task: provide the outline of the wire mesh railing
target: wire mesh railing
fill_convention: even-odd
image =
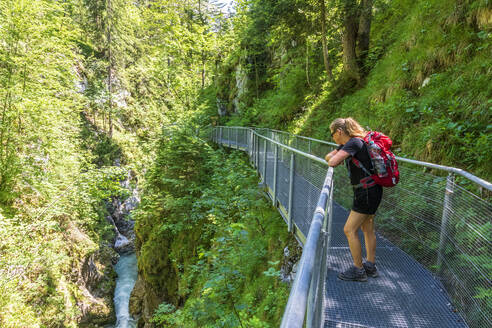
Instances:
[[[462,170],[402,158],[398,158],[401,175],[400,183],[395,188],[385,188],[382,202],[375,219],[378,233],[413,257],[441,280],[453,302],[454,307],[461,313],[470,327],[481,327],[492,326],[492,269],[492,204],[468,191],[457,183],[455,178],[458,174],[491,191],[492,185]],[[333,148],[336,144],[268,129],[257,129],[233,127],[215,127],[206,132],[210,138],[218,143],[248,152],[252,163],[257,169],[274,204],[278,208],[288,225],[301,242],[305,242],[325,177],[327,166],[321,158]],[[333,199],[346,208],[351,208],[352,192],[345,168],[337,167],[334,174]],[[424,172],[424,167],[432,167],[434,174]]]
[[[414,168],[403,165],[400,170],[402,178],[398,187],[386,190],[376,221],[380,233],[414,258],[439,277],[453,301],[454,305],[465,318],[469,327],[481,327],[492,326],[491,279],[492,231],[491,227],[492,209],[491,204],[457,185],[452,174],[446,178],[424,173]]]

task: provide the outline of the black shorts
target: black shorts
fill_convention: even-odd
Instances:
[[[380,204],[382,197],[383,189],[380,185],[376,185],[366,189],[361,187],[354,190],[354,196],[352,210],[359,213],[366,214],[375,214]]]

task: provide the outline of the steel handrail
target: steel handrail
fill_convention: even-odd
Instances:
[[[462,169],[432,163],[415,160],[406,158],[405,157],[395,156],[397,160],[408,163],[421,166],[444,171],[450,173],[460,175],[486,189],[492,192],[492,183],[491,183],[468,172]],[[273,131],[291,135],[297,137],[309,140],[318,142],[332,146],[338,146],[337,144],[330,142],[298,135],[292,134],[288,132],[275,130],[266,128],[248,128],[253,130],[260,129]],[[234,128],[246,128],[244,127],[235,127],[219,126],[217,127]],[[282,144],[263,136],[261,136],[267,139],[278,144]],[[319,159],[318,157],[315,158]]]
[[[270,142],[290,151],[310,159],[317,162],[328,166],[328,163],[323,159],[318,157],[301,151],[277,141],[257,133],[257,132],[253,130],[252,132],[260,138],[262,138]]]
[[[280,147],[310,159],[324,165],[328,166],[328,163],[323,159],[318,157],[299,150],[295,148],[291,147],[260,134],[253,128],[242,128],[245,129],[250,129],[253,134]],[[215,128],[235,128],[237,127],[218,126]],[[238,127],[241,128],[243,127]]]
[[[306,312],[309,292],[317,250],[318,241],[321,233],[325,216],[325,210],[329,199],[332,186],[334,167],[329,167],[324,183],[310,227],[306,241],[304,245],[300,261],[299,270],[296,275],[289,297],[280,328],[287,328],[302,327]]]
[[[286,134],[302,139],[313,141],[332,146],[338,146],[338,144],[331,142],[323,140],[305,136],[293,134],[289,132],[279,130],[264,128],[256,128],[254,129],[260,130],[262,129],[272,131],[279,133]]]

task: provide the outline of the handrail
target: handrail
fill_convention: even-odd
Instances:
[[[486,190],[492,191],[492,183],[478,177],[464,170],[458,168],[445,166],[431,163],[414,160],[409,159],[396,156],[397,160],[430,168],[442,170],[451,173],[457,174],[462,176],[474,182],[482,187],[488,189]]]
[[[263,129],[280,133],[287,134],[294,136],[298,138],[308,140],[317,142],[325,144],[332,146],[338,146],[338,144],[331,142],[319,139],[309,137],[300,135],[293,134],[288,132],[279,130],[264,128],[256,128],[256,130],[259,130]]]
[[[332,186],[334,167],[330,167],[328,170],[312,221],[306,241],[304,245],[299,267],[299,271],[296,275],[289,297],[280,328],[289,328],[302,327],[304,322],[307,306],[308,298],[313,271],[318,242],[321,232],[325,216],[325,211]]]
[[[430,168],[444,171],[450,173],[456,174],[464,177],[486,189],[492,192],[492,183],[491,183],[468,172],[462,169],[432,163],[415,160],[397,156],[396,157],[397,160],[408,163],[422,166]],[[248,128],[253,130],[256,134],[256,130],[262,129],[279,132],[291,135],[300,138],[314,141],[333,146],[337,146],[337,144],[330,142],[312,138],[292,134],[284,131],[280,131],[266,128]],[[248,129],[243,127],[238,127],[218,126],[216,127],[235,128],[239,128]],[[281,144],[266,137],[262,136],[270,141]],[[293,147],[289,149],[293,151]],[[315,158],[319,159],[318,157]]]
[[[313,155],[303,152],[291,147],[276,141],[272,139],[257,133],[257,132],[253,130],[253,133],[259,137],[290,151],[298,154],[305,157],[317,162],[321,164],[328,165],[328,164],[325,160]]]

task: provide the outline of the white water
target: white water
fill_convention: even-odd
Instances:
[[[116,316],[117,320],[115,328],[132,328],[136,327],[136,321],[132,319],[129,313],[129,301],[131,292],[137,279],[137,259],[135,253],[121,255],[115,267],[116,272],[119,276],[116,280],[116,284],[114,300]]]
[[[128,246],[130,243],[130,241],[123,235],[118,232],[117,233],[117,237],[115,241],[114,248],[117,250],[119,250],[123,248]]]

